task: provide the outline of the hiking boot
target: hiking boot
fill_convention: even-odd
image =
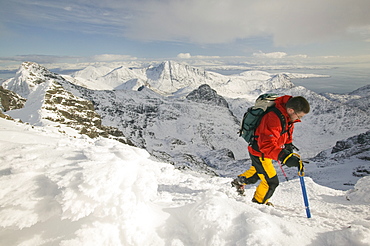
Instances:
[[[274,207],[273,203],[269,202],[266,202],[265,205]]]
[[[235,187],[236,188],[239,195],[244,196],[245,196],[245,185],[239,182],[238,178],[234,179],[231,183],[232,187]]]
[[[265,205],[274,207],[273,203],[272,203],[268,201],[268,202],[263,203],[265,204]],[[260,204],[264,204],[262,203],[258,202],[254,197],[252,200],[252,202]]]

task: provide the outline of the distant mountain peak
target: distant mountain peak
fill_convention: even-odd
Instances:
[[[207,82],[210,78],[208,74],[205,70],[197,68],[184,64],[172,61],[165,61],[156,66],[152,66],[147,69],[146,70],[147,81],[151,88],[161,91],[165,93],[174,93],[185,88],[189,88],[188,92]]]
[[[279,88],[284,88],[288,89],[289,88],[293,88],[295,85],[291,82],[290,78],[287,74],[283,73],[279,73],[279,74],[274,75],[268,80],[271,84],[272,88],[276,89]]]
[[[15,77],[4,82],[3,87],[14,92],[25,98],[32,92],[37,85],[46,82],[44,81],[57,80],[64,80],[63,77],[55,73],[51,72],[46,68],[36,63],[32,62],[23,62],[17,72]]]

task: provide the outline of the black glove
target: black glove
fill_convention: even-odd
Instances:
[[[298,156],[292,155],[284,160],[286,161],[282,163],[289,167],[298,167],[300,170],[300,158],[296,157]],[[303,164],[302,165],[303,167]]]
[[[288,149],[282,149],[278,156],[278,160],[282,163],[283,163],[287,156],[291,154],[293,152],[286,150]]]
[[[295,154],[291,152],[286,149],[283,149],[279,154],[279,155],[278,159],[280,160],[282,164],[284,164],[289,167],[293,167],[294,166],[299,167],[300,165],[300,158]]]

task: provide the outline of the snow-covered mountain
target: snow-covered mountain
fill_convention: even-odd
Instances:
[[[66,85],[70,84],[61,76],[53,73],[35,63],[24,62],[15,77],[4,82],[3,86],[25,96],[26,100],[23,108],[19,106],[5,113],[11,117],[35,125],[58,125],[63,124],[69,126],[83,134],[93,137],[101,136],[106,137],[111,137],[126,143],[130,143],[124,137],[122,132],[113,127],[109,127],[101,125],[101,117],[95,112],[94,105],[89,101],[77,96],[63,88],[62,84]],[[8,94],[8,98],[12,98],[14,102],[23,101],[16,95]],[[2,101],[5,97],[1,93]]]
[[[162,95],[170,95],[183,97],[203,84],[207,84],[217,91],[220,95],[228,97],[236,97],[249,96],[253,90],[255,95],[263,91],[279,88],[290,88],[294,86],[287,78],[289,77],[283,74],[273,75],[261,71],[247,72],[233,76],[226,76],[187,65],[172,61],[168,61],[160,63],[156,66],[152,65],[146,68],[129,68],[122,66],[112,69],[108,72],[107,67],[89,67],[72,75],[76,83],[91,89],[102,89],[106,90],[119,89],[137,89],[144,85],[148,88]],[[92,81],[90,84],[86,81]]]
[[[228,108],[212,104],[206,104],[187,99],[171,98],[165,97],[145,88],[139,91],[126,90],[110,91],[93,91],[80,88],[74,88],[79,90],[80,95],[94,103],[96,111],[102,116],[103,124],[118,127],[134,145],[145,149],[160,160],[169,162],[179,167],[205,171],[209,173],[219,172],[213,168],[218,165],[224,168],[235,164],[234,156],[242,160],[246,155],[245,149],[247,144],[237,136],[238,126],[237,121]],[[213,159],[216,156],[222,156],[225,152],[222,163]]]
[[[226,76],[173,62],[164,62],[156,66],[145,68],[128,68],[120,66],[114,69],[89,67],[69,77],[53,74],[36,64],[24,63],[14,79],[7,80],[3,85],[17,92],[23,92],[25,86],[31,93],[24,109],[11,111],[9,115],[34,124],[45,123],[45,119],[58,122],[73,123],[78,130],[86,132],[91,126],[94,133],[101,131],[93,128],[97,124],[99,130],[104,126],[113,127],[122,139],[146,150],[152,155],[163,161],[170,162],[178,167],[191,169],[221,175],[234,175],[246,168],[248,156],[246,151],[247,145],[237,134],[242,115],[260,93],[273,92],[280,94],[301,95],[307,98],[313,111],[305,117],[302,123],[297,124],[294,139],[305,159],[315,156],[320,152],[333,146],[335,142],[364,132],[369,129],[370,116],[363,109],[338,98],[350,97],[359,101],[368,101],[367,94],[357,95],[336,96],[335,100],[294,85],[287,74],[271,74],[259,71],[253,71],[231,76]],[[94,90],[88,87],[93,79],[92,88],[99,83],[99,87],[116,88],[115,90]],[[31,76],[31,85],[27,85],[27,76]],[[77,85],[82,79],[86,87]],[[80,109],[76,109],[74,105],[86,105]],[[72,116],[71,111],[78,114]]]
[[[192,92],[189,90],[195,90],[202,84],[207,84],[228,102],[228,107],[237,120],[240,120],[247,107],[253,104],[254,100],[259,94],[267,92],[275,92],[282,95],[284,94],[299,95],[305,96],[311,102],[312,112],[306,116],[304,120],[301,124],[297,124],[296,138],[296,144],[301,147],[302,154],[308,157],[312,157],[321,151],[334,145],[336,141],[362,133],[369,129],[369,123],[370,117],[367,112],[368,108],[364,107],[353,107],[351,103],[346,103],[319,95],[302,87],[295,86],[290,80],[291,74],[270,74],[265,72],[257,71],[244,72],[239,75],[227,76],[201,70],[177,63],[173,62],[164,62],[155,67],[149,67],[147,72],[150,76],[146,78],[147,82],[136,85],[136,81],[144,81],[143,77],[133,78],[126,83],[131,85],[126,87],[136,89],[145,84],[146,87],[159,93],[163,96],[172,95],[172,98],[166,97],[166,100],[171,100],[174,96],[182,98]],[[356,95],[356,100],[365,104],[370,101],[368,97]],[[160,87],[158,86],[166,83],[167,87]],[[182,89],[177,86],[181,83]],[[198,80],[198,85],[193,82]],[[337,96],[343,98],[345,95]],[[115,107],[113,104],[108,107]],[[176,133],[171,133],[173,137]],[[140,71],[146,71],[144,68]],[[217,109],[208,111],[217,111]],[[189,78],[185,79],[187,75]]]
[[[27,98],[29,94],[38,88],[38,85],[48,81],[59,80],[63,78],[59,75],[51,72],[44,67],[32,62],[24,62],[20,67],[15,76],[15,77],[7,80],[3,83],[3,87],[16,93],[25,98]]]

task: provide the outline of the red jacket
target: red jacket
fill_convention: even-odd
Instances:
[[[271,111],[266,114],[261,120],[260,125],[256,128],[255,135],[259,137],[257,137],[257,144],[259,148],[259,151],[256,150],[249,145],[248,149],[251,154],[256,156],[263,157],[275,160],[279,160],[278,159],[279,154],[286,144],[292,143],[293,139],[292,139],[294,127],[293,123],[300,122],[300,119],[290,123],[290,118],[287,112],[286,107],[287,102],[292,96],[284,95],[286,96],[278,97],[275,101],[275,107],[285,116],[286,122],[286,130],[287,132],[281,135],[282,129],[282,125],[280,120],[278,116],[275,112]]]

